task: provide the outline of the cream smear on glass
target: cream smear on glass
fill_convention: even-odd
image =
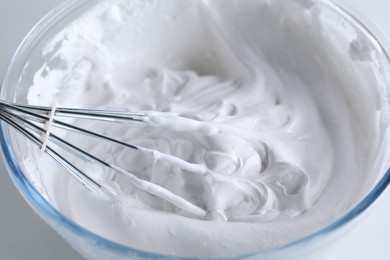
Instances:
[[[97,108],[146,112],[152,116],[150,124],[108,124],[94,121],[72,122],[133,144],[174,156],[199,166],[198,170],[181,169],[155,157],[117,147],[105,142],[60,132],[62,136],[103,159],[129,171],[139,178],[159,185],[204,210],[205,214],[196,215],[137,188],[122,177],[96,164],[83,165],[98,181],[110,186],[126,203],[100,198],[89,192],[46,156],[31,150],[38,165],[31,167],[31,159],[25,162],[38,188],[61,212],[84,227],[108,239],[138,249],[169,255],[200,257],[233,256],[254,252],[286,244],[318,230],[344,213],[361,198],[376,179],[381,168],[374,156],[379,144],[378,127],[385,122],[380,111],[388,108],[377,91],[366,85],[376,77],[371,68],[376,56],[366,41],[351,28],[350,39],[337,31],[331,21],[331,15],[322,10],[321,1],[285,0],[168,0],[162,1],[144,0],[101,0],[90,10],[74,21],[48,43],[44,51],[47,61],[36,73],[27,97],[30,104],[83,108]],[[200,168],[207,173],[195,174]]]

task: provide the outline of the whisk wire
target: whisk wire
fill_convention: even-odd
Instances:
[[[98,188],[102,186],[80,170],[51,148],[51,147],[47,146],[45,152],[61,165],[63,167],[78,181],[91,191],[97,193],[97,190],[88,183],[89,182]],[[28,131],[26,127],[37,130],[39,127],[36,128],[31,124],[26,123],[25,127],[16,121],[20,121],[24,122],[24,120],[16,115],[15,114],[13,118],[8,115],[0,114],[0,119],[7,123],[26,136],[32,142],[39,146],[43,145],[43,142],[35,135]]]
[[[134,121],[143,122],[147,115],[144,113],[134,112],[116,111],[97,109],[93,109],[55,108],[55,116],[67,117],[87,119],[95,120],[99,120],[112,122],[125,121]],[[52,108],[40,106],[35,106],[22,104],[18,104],[2,101],[0,101],[2,106],[3,105],[25,112],[29,111],[33,111],[42,113],[47,114],[51,112]]]
[[[88,152],[53,134],[50,130],[37,125],[37,123],[44,124],[50,120],[49,114],[53,112],[53,108],[36,106],[16,104],[4,101],[0,101],[0,119],[7,123],[25,136],[39,147],[45,147],[45,152],[67,171],[74,178],[89,190],[99,194],[101,192],[122,202],[126,202],[113,191],[111,187],[100,184],[62,156],[49,145],[45,145],[45,142],[41,140],[40,136],[47,135],[47,140],[62,149],[70,153],[78,158],[83,158],[88,161],[96,162],[106,167],[123,176],[127,179],[135,186],[143,190],[170,202],[177,207],[201,218],[206,215],[206,211],[198,206],[177,195],[165,188],[151,182],[140,179],[129,172],[119,167],[106,162]],[[54,112],[54,116],[64,116],[68,117],[116,122],[120,120],[142,121],[146,118],[146,114],[115,111],[96,110],[86,109],[55,108]],[[140,148],[134,145],[82,128],[54,119],[51,125],[60,129],[67,130],[77,133],[98,138],[118,144],[138,151]],[[177,157],[175,161],[181,161]]]

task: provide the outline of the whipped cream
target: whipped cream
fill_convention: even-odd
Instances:
[[[385,165],[375,159],[383,138],[381,127],[387,123],[387,101],[381,97],[381,75],[373,71],[379,62],[372,43],[367,41],[351,26],[350,36],[338,32],[331,13],[321,1],[241,0],[165,1],[112,0],[100,2],[65,28],[48,43],[44,50],[47,61],[36,73],[27,97],[30,104],[83,108],[96,108],[144,112],[151,117],[147,123],[117,124],[76,120],[71,122],[144,148],[144,152],[129,150],[101,141],[63,132],[59,134],[95,155],[132,173],[140,179],[156,184],[186,200],[185,205],[150,194],[126,179],[95,163],[72,161],[100,182],[110,187],[123,201],[106,200],[89,192],[50,159],[31,148],[30,152],[38,163],[32,167],[31,158],[25,163],[35,184],[51,203],[75,222],[104,237],[133,248],[169,255],[200,257],[233,256],[254,252],[286,244],[318,230],[344,213],[368,191]],[[149,149],[159,151],[150,154]],[[201,210],[191,210],[191,206]]]

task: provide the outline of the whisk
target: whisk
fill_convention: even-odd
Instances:
[[[71,175],[75,179],[92,192],[100,194],[103,193],[115,199],[123,202],[120,196],[109,186],[98,182],[64,157],[63,151],[102,165],[125,177],[136,187],[171,203],[181,209],[200,218],[206,217],[207,211],[180,196],[161,186],[139,178],[133,174],[115,165],[109,163],[99,158],[52,133],[51,128],[57,128],[89,136],[110,142],[135,150],[148,156],[167,162],[171,165],[196,174],[218,176],[218,173],[213,172],[203,165],[199,164],[190,163],[172,155],[164,154],[154,150],[131,144],[58,120],[58,117],[67,117],[80,119],[97,120],[112,122],[119,122],[128,121],[148,123],[154,122],[155,116],[149,113],[101,110],[93,109],[79,109],[69,108],[36,106],[14,103],[6,101],[0,101],[0,119],[16,129],[51,157]],[[61,149],[61,152],[52,148],[52,143]]]

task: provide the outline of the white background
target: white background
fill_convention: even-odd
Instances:
[[[0,259],[9,260],[29,259],[33,260],[58,259],[82,259],[79,255],[71,248],[35,214],[23,199],[11,181],[0,160]],[[390,191],[388,190],[384,195],[382,199],[376,206],[356,227],[340,240],[332,250],[328,259],[336,260],[347,259],[364,260],[362,259],[385,260],[390,259]],[[44,14],[62,0],[16,0],[10,1],[0,0],[0,79],[4,73],[12,54],[23,37]],[[364,14],[372,21],[390,38],[390,0],[344,0],[349,2]]]

